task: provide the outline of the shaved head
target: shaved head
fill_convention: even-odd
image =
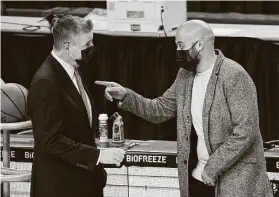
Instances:
[[[177,47],[177,62],[185,69],[189,71],[200,72],[205,71],[210,68],[215,61],[216,60],[216,56],[214,48],[214,34],[211,28],[208,24],[203,21],[199,20],[190,20],[181,25],[177,31],[176,35],[175,40]]]
[[[211,28],[208,24],[203,21],[199,20],[190,20],[181,25],[177,31],[176,36],[176,42],[177,44],[182,43],[186,49],[191,47],[194,43],[200,40],[203,40],[204,42],[208,42],[212,44],[214,44],[214,34]]]

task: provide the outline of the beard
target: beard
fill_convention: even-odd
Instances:
[[[176,53],[176,61],[177,65],[184,69],[185,69],[190,72],[196,72],[197,66],[199,62],[199,60],[196,55],[195,58],[192,58],[189,53],[189,50],[177,50]]]

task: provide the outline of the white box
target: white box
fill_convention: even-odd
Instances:
[[[167,33],[173,30],[183,24],[187,20],[187,16],[186,1],[182,0],[178,1],[174,1],[170,0],[169,1],[149,0],[107,0],[107,6],[108,24],[107,22],[108,31],[131,32],[162,32],[161,26],[163,25]]]

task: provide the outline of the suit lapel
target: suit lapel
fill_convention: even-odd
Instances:
[[[205,140],[205,143],[209,154],[212,154],[212,152],[209,141],[209,116],[215,93],[217,81],[218,80],[220,67],[224,59],[222,54],[221,51],[217,50],[216,50],[218,55],[210,78],[207,87],[204,101],[203,108],[203,128]]]
[[[84,119],[88,122],[88,126],[89,124],[89,122],[86,109],[83,101],[81,96],[75,86],[73,82],[70,78],[69,76],[60,63],[51,55],[49,55],[48,60],[47,60],[50,64],[54,70],[58,77],[64,90],[69,94],[78,107],[79,110]]]
[[[209,124],[209,115],[213,100],[215,92],[217,80],[218,76],[214,74],[213,74],[210,79],[208,84],[204,101],[203,108],[203,129],[205,140],[205,144],[210,155],[212,151],[211,150],[209,142],[209,136],[208,132]]]

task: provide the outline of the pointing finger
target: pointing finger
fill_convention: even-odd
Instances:
[[[95,81],[95,84],[108,87],[114,87],[115,85],[115,83],[114,82],[100,81],[96,80],[98,81]]]

